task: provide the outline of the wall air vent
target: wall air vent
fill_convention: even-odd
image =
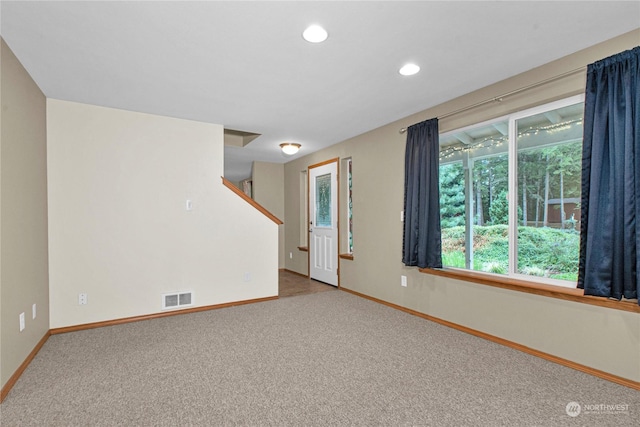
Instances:
[[[184,307],[193,305],[193,291],[187,291],[185,292],[181,292],[162,294],[162,310],[172,309]]]

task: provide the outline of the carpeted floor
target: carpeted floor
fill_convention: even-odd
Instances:
[[[636,426],[640,411],[640,393],[632,390],[445,327],[338,290],[235,307],[52,336],[26,370],[1,407],[1,426],[208,426],[233,425],[314,426],[318,425],[507,426]],[[566,407],[572,401],[580,403],[583,412],[576,417],[567,416]],[[626,405],[625,409],[589,411],[590,405]]]

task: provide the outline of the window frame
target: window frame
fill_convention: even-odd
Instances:
[[[585,96],[584,93],[549,102],[484,121],[448,131],[441,134],[440,137],[451,135],[506,121],[508,126],[507,152],[508,164],[508,214],[509,218],[508,231],[508,252],[509,261],[507,274],[499,274],[456,267],[443,267],[443,270],[465,274],[470,273],[477,275],[486,276],[487,284],[503,283],[508,282],[519,283],[519,287],[526,284],[556,287],[560,289],[566,289],[572,295],[577,291],[582,295],[582,290],[577,288],[577,283],[570,281],[522,274],[517,272],[517,242],[518,236],[517,232],[518,222],[517,214],[518,180],[517,166],[518,156],[517,137],[517,121],[521,119],[579,103],[584,103]],[[465,162],[462,154],[459,159],[454,159],[443,164],[453,163],[460,161]],[[466,223],[468,223],[469,213],[465,211]],[[488,157],[485,155],[472,159],[475,160]]]

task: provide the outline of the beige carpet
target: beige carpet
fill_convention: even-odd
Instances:
[[[445,327],[338,290],[230,308],[52,336],[22,376],[1,407],[1,426],[210,426],[229,425],[318,426],[322,425],[411,426],[535,426],[636,426],[640,411],[640,393],[632,390]],[[585,411],[595,405],[627,405],[627,411]],[[566,405],[573,401],[580,403],[583,412],[576,417],[567,416]]]

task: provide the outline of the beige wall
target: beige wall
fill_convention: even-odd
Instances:
[[[253,191],[253,199],[277,217],[282,220],[284,219],[284,165],[264,162],[254,162],[252,169]],[[278,262],[279,268],[284,268],[285,264],[284,239],[284,225],[279,225],[279,239]]]
[[[49,311],[47,229],[46,110],[45,97],[3,40],[1,44],[1,81],[0,180],[0,241],[0,386],[4,386],[10,378],[49,329]],[[19,315],[25,313],[26,329],[19,333]],[[36,318],[32,320],[32,304],[36,304],[37,310]]]
[[[51,328],[101,321],[161,312],[161,293],[192,290],[196,307],[273,296],[278,295],[278,226],[220,183],[223,172],[223,126],[48,99],[47,103]],[[78,293],[88,293],[88,305],[78,305]],[[186,199],[193,201],[193,211],[185,211]],[[245,281],[245,273],[250,273],[250,280]]]
[[[343,287],[380,299],[502,338],[597,369],[640,382],[640,316],[636,314],[469,283],[420,273],[414,268],[404,267],[401,261],[402,241],[402,223],[399,216],[403,208],[404,153],[405,135],[399,133],[399,129],[509,92],[583,67],[592,62],[637,45],[640,38],[640,30],[635,31],[430,109],[408,117],[286,164],[285,169],[285,253],[294,252],[294,259],[285,259],[285,268],[307,274],[307,253],[297,251],[300,239],[300,173],[310,165],[336,157],[353,159],[354,261],[340,260],[340,280]],[[536,89],[440,120],[440,128],[442,132],[503,115],[518,110],[583,92],[585,74],[583,70]],[[408,276],[408,287],[400,287],[400,275]]]

